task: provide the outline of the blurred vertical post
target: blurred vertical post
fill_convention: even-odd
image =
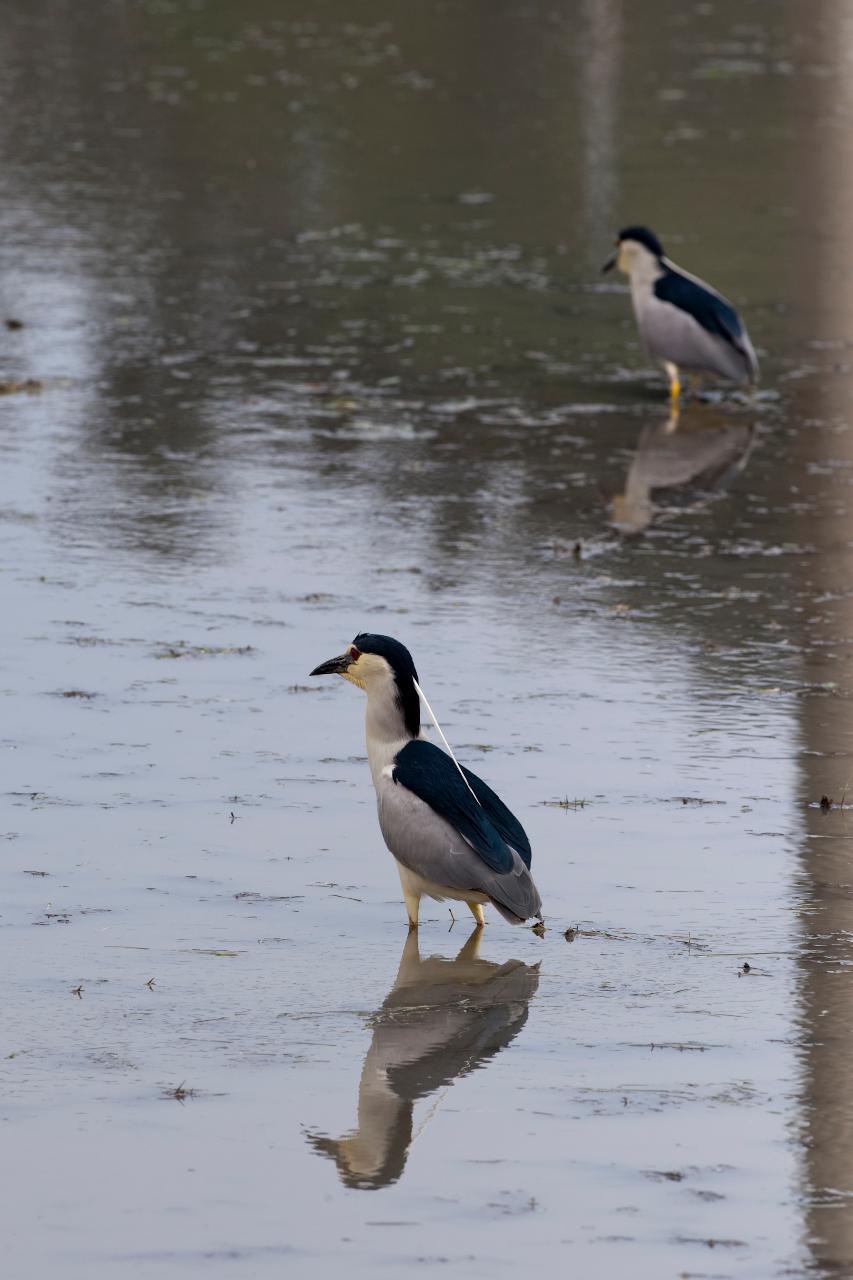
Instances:
[[[795,61],[791,110],[798,143],[793,177],[796,284],[791,346],[810,375],[790,382],[797,431],[791,440],[791,479],[799,501],[812,499],[807,535],[814,553],[799,559],[804,568],[799,584],[805,681],[813,688],[800,699],[802,797],[806,816],[802,856],[800,986],[803,1049],[801,1096],[806,1239],[819,1267],[853,1265],[853,973],[853,813],[815,807],[821,796],[853,802],[853,718],[849,699],[831,692],[853,689],[853,256],[849,251],[853,229],[853,7],[845,0],[826,0],[821,5],[793,0],[790,10]]]
[[[578,80],[580,98],[583,144],[583,211],[587,240],[599,255],[602,237],[613,231],[618,187],[618,94],[622,63],[623,31],[622,0],[582,0],[582,52]]]

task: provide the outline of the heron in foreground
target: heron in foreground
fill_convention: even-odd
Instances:
[[[677,402],[681,389],[678,369],[710,373],[739,385],[754,383],[758,377],[758,362],[745,327],[732,305],[707,283],[683,270],[667,259],[660,241],[652,231],[642,226],[631,226],[619,232],[616,252],[602,265],[604,273],[615,266],[629,278],[633,305],[640,336],[650,358],[663,365],[669,378],[671,400]]]
[[[366,739],[368,759],[377,796],[379,823],[385,842],[397,862],[410,928],[417,929],[421,896],[466,902],[479,927],[485,923],[483,906],[490,902],[509,923],[521,924],[534,915],[541,919],[541,900],[530,873],[531,847],[522,826],[496,794],[478,777],[421,735],[420,693],[415,666],[407,648],[388,636],[360,633],[343,654],[319,665],[310,675],[338,674],[367,692]]]

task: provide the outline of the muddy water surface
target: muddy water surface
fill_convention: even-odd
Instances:
[[[4,1273],[16,1278],[428,1274],[495,1277],[533,1264],[593,1276],[839,1276],[853,1272],[853,1095],[849,1022],[853,919],[850,902],[853,483],[853,286],[847,249],[853,190],[845,175],[853,34],[845,5],[753,4],[598,3],[399,6],[241,4],[30,4],[9,16],[2,54],[2,274],[3,378],[36,385],[0,399],[3,675],[0,942]],[[418,939],[407,938],[396,873],[379,837],[363,747],[361,694],[306,673],[367,627],[403,638],[455,749],[508,799],[530,832],[546,914],[545,936],[492,921],[479,940],[440,903],[427,906]],[[744,308],[763,365],[762,393],[692,402],[671,422],[660,377],[641,357],[622,284],[597,274],[616,225],[641,218]]]

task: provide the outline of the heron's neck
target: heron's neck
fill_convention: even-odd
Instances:
[[[368,695],[365,724],[367,752],[373,780],[376,785],[384,768],[391,764],[398,753],[409,742],[420,734],[412,732],[413,724],[407,725],[405,711],[394,691],[384,689]]]
[[[635,298],[639,295],[647,295],[653,287],[655,282],[666,273],[666,268],[660,260],[650,253],[644,253],[633,263],[630,275],[630,286],[632,294]]]

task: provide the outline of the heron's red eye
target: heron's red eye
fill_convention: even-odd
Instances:
[[[360,650],[354,646],[351,646],[350,651],[350,655],[351,659],[355,662],[360,658],[361,654]]]

